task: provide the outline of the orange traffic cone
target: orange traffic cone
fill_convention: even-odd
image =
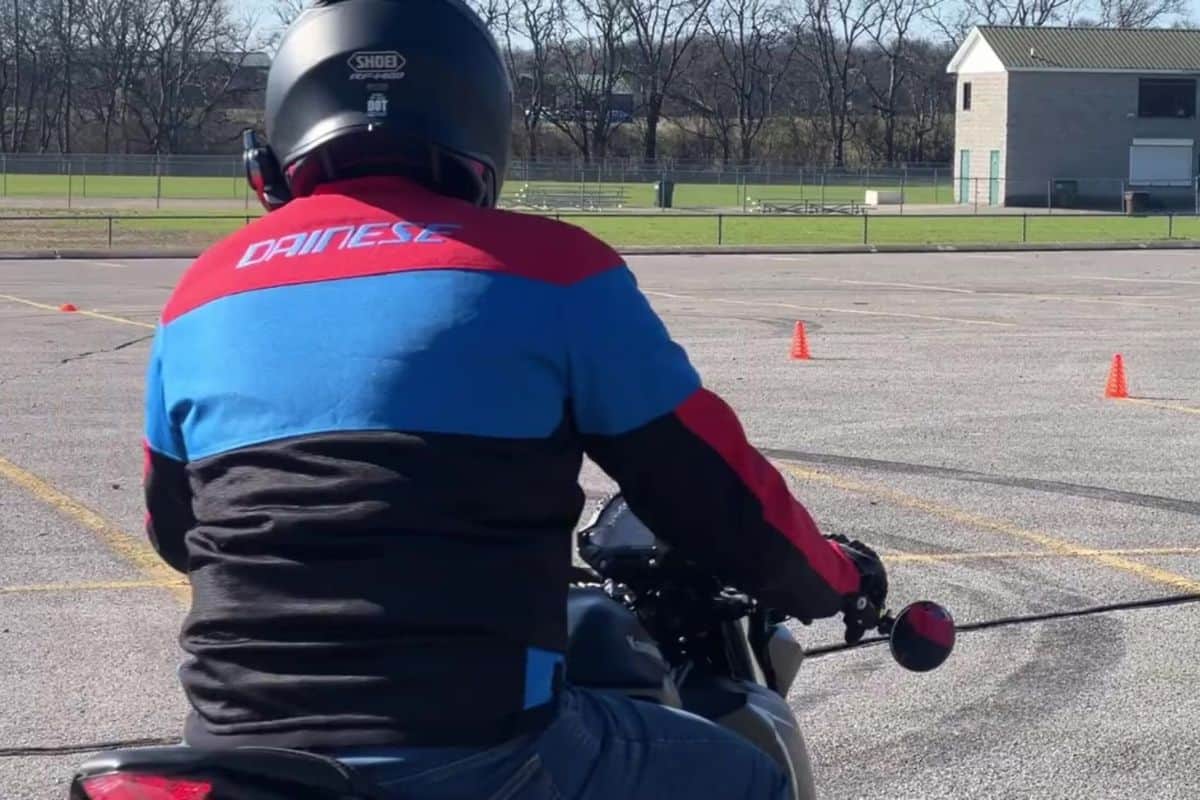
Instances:
[[[59,306],[59,310],[62,312],[74,312],[78,311],[78,307],[73,304],[69,303],[65,303]]]
[[[798,321],[795,323],[790,355],[793,360],[810,360],[811,358],[804,325],[802,321]]]
[[[1105,397],[1110,398],[1128,398],[1128,392],[1127,384],[1122,355],[1117,353],[1113,358],[1109,374],[1105,391]]]

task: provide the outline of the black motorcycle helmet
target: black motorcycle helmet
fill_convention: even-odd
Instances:
[[[511,140],[512,90],[507,70],[496,43],[478,16],[461,0],[319,0],[288,28],[270,67],[267,84],[265,123],[268,146],[249,130],[244,135],[247,178],[268,210],[311,192],[320,183],[336,179],[385,174],[404,174],[441,193],[489,206],[496,204],[507,166]]]

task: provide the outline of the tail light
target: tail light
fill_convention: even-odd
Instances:
[[[88,800],[208,800],[213,787],[212,783],[206,781],[171,778],[155,775],[131,773],[111,773],[82,779],[81,786]]]

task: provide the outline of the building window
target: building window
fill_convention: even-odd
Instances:
[[[972,86],[971,82],[963,82],[962,101],[962,110],[967,111],[971,110],[972,102]]]
[[[1162,118],[1194,118],[1196,107],[1196,79],[1156,79],[1143,79],[1139,81],[1138,111],[1139,117]]]

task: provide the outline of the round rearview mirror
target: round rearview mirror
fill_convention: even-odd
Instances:
[[[955,642],[955,624],[948,610],[939,604],[929,601],[920,601],[905,607],[896,618],[890,634],[890,647],[893,657],[902,667],[915,672],[931,671],[941,665],[952,652]]]

